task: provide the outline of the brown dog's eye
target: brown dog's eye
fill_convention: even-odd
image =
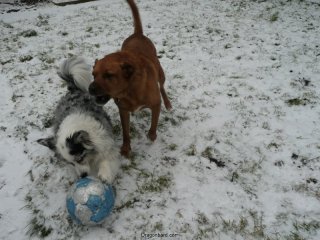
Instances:
[[[103,76],[104,79],[108,80],[112,80],[113,76],[113,74],[107,73],[106,72]]]

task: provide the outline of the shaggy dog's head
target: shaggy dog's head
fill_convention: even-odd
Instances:
[[[63,120],[54,136],[47,138],[43,139],[39,139],[37,142],[49,148],[55,152],[67,161],[77,166],[82,165],[82,166],[89,165],[103,150],[107,141],[103,141],[104,138],[101,136],[104,132],[101,124],[92,117],[84,113],[78,112],[69,115]]]
[[[102,180],[111,183],[116,175],[119,164],[118,158],[119,160],[118,152],[114,150],[114,142],[112,137],[111,126],[104,125],[88,112],[82,111],[72,113],[65,117],[57,129],[54,129],[54,136],[47,138],[38,140],[38,143],[44,145],[52,150],[61,158],[74,166],[78,176],[82,176],[91,175],[99,177]]]
[[[75,132],[64,140],[60,141],[57,142],[57,147],[59,151],[59,152],[63,157],[65,159],[68,161],[73,162],[80,164],[87,158],[94,154],[95,152],[93,144],[90,139],[88,132],[81,130],[76,132]]]
[[[47,147],[56,152],[67,161],[74,164],[83,164],[88,163],[89,159],[93,158],[96,152],[92,142],[91,141],[88,132],[81,130],[72,133],[67,137],[63,137],[58,135],[57,138],[51,137],[43,139],[39,139],[37,142]]]

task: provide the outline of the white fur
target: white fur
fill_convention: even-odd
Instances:
[[[98,176],[101,180],[112,183],[118,171],[120,163],[120,157],[118,152],[114,146],[114,142],[109,131],[102,126],[99,122],[89,115],[84,113],[79,112],[77,113],[73,113],[67,116],[60,125],[57,135],[56,148],[63,158],[72,163],[75,164],[76,170],[79,175],[84,172],[86,172],[90,175]],[[95,150],[95,154],[89,154],[80,164],[75,162],[66,145],[66,139],[78,130],[83,130],[89,133],[90,139]]]
[[[75,84],[78,88],[84,92],[88,92],[89,85],[90,85],[93,80],[93,78],[90,65],[86,62],[84,58],[78,56],[74,56],[66,60],[61,64],[60,69],[58,73],[62,78],[68,78],[68,76],[72,76],[72,80],[73,79]]]

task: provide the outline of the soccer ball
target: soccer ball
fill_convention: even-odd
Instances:
[[[105,219],[111,212],[114,206],[115,198],[112,186],[104,184],[99,180],[95,178],[91,177],[86,177],[78,180],[71,188],[67,196],[66,203],[67,210],[70,216],[76,223],[84,225],[97,225],[102,223]]]

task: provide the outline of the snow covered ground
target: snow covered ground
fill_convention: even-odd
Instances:
[[[174,108],[172,112],[161,111],[157,142],[150,143],[146,137],[151,115],[147,109],[132,116],[132,144],[134,156],[131,160],[121,159],[122,169],[116,182],[117,196],[114,212],[102,226],[91,228],[74,226],[65,212],[65,194],[76,178],[72,168],[56,159],[50,151],[34,141],[50,134],[50,120],[57,101],[68,91],[55,72],[63,59],[74,54],[84,56],[91,62],[119,49],[123,40],[133,32],[131,13],[125,1],[110,0],[60,7],[48,4],[8,13],[2,9],[0,16],[0,67],[0,111],[0,239],[7,239],[87,239],[230,239],[320,239],[320,99],[320,0],[201,0],[197,1],[177,0],[137,1],[142,19],[145,33],[154,41],[167,78],[166,87]],[[120,122],[116,107],[111,101],[105,107],[113,122],[117,145],[121,146]],[[167,234],[162,238],[158,234]]]

